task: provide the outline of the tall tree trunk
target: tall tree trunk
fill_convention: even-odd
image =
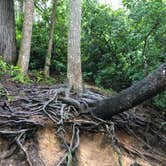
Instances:
[[[114,96],[112,96],[99,102],[96,107],[92,112],[95,116],[105,119],[109,119],[114,115],[118,114],[131,108],[137,105],[142,103],[144,101],[153,97],[166,89],[166,62],[163,64],[157,69],[142,80],[128,88],[122,91],[118,94]]]
[[[18,2],[18,6],[19,16],[21,20],[22,20],[24,8],[24,0],[19,0]]]
[[[33,0],[25,0],[25,13],[23,26],[22,35],[21,44],[19,53],[18,66],[20,66],[22,72],[25,76],[28,72],[29,63],[30,55],[31,40],[32,32],[33,19],[34,9],[34,4]]]
[[[81,56],[80,45],[81,26],[81,0],[70,0],[70,18],[68,40],[68,60],[67,75],[69,83],[69,88],[77,92],[77,93],[81,93],[83,89],[82,84],[82,78],[81,63],[81,59],[80,54]]]
[[[14,8],[14,4],[13,0],[0,0],[0,56],[2,56],[4,60],[12,64],[15,64],[16,60],[16,42],[15,29],[15,25]]]
[[[23,13],[24,7],[24,2],[23,4],[24,0],[20,0],[19,3],[19,12],[22,13]]]
[[[52,10],[51,21],[50,25],[49,40],[47,54],[46,56],[44,70],[44,74],[45,78],[49,77],[50,73],[48,72],[50,71],[51,59],[52,48],[54,33],[55,22],[56,18],[55,19],[56,15],[56,6],[57,0],[52,0]]]

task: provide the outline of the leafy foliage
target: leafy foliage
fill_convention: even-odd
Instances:
[[[21,73],[20,68],[16,66],[10,65],[2,60],[2,58],[0,58],[0,76],[6,75],[11,76],[13,80],[23,83],[28,80],[27,79],[27,78],[24,77]]]
[[[129,86],[133,83],[140,80],[166,60],[166,45],[164,44],[166,41],[166,0],[123,0],[124,7],[123,9],[113,10],[107,5],[102,5],[97,2],[97,0],[83,0],[82,23],[82,46],[81,50],[82,54],[82,64],[84,80],[93,84],[95,84],[106,89],[111,89],[119,91]],[[54,76],[66,78],[67,60],[67,41],[69,4],[69,0],[58,1],[56,17],[56,21],[53,46],[51,71]],[[36,5],[36,16],[33,29],[31,52],[30,69],[37,70],[42,70],[47,49],[48,39],[49,23],[51,12],[51,7],[48,7],[46,0],[42,0],[38,1],[35,1]],[[166,97],[165,93],[155,98],[155,104],[164,108],[166,108],[165,103]],[[21,26],[22,24],[21,19],[17,21],[17,36],[18,46],[21,35]],[[42,80],[42,73],[40,73],[37,80]]]
[[[38,83],[42,84],[42,83],[50,85],[52,85],[56,83],[56,81],[60,78],[56,79],[51,77],[46,80],[45,80],[44,76],[43,71],[39,71],[35,70],[31,71],[30,75],[25,77],[21,72],[20,68],[18,66],[14,66],[7,63],[2,60],[2,58],[0,58],[0,77],[5,76],[10,76],[12,79],[13,80],[19,83]]]

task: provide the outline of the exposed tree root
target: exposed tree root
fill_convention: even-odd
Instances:
[[[132,155],[136,155],[146,160],[154,160],[162,165],[166,162],[165,155],[161,149],[153,149],[153,141],[148,139],[155,135],[161,146],[166,147],[166,138],[162,131],[163,131],[159,124],[141,116],[135,112],[135,113],[129,111],[113,117],[111,121],[105,121],[94,116],[90,112],[91,108],[95,107],[96,102],[106,97],[99,94],[86,90],[82,96],[78,98],[66,95],[68,90],[65,86],[55,86],[51,88],[34,87],[34,89],[30,88],[25,88],[21,90],[21,95],[13,97],[12,101],[9,101],[3,98],[0,102],[0,134],[9,139],[13,139],[15,141],[11,144],[16,144],[15,148],[10,148],[9,153],[4,156],[0,156],[0,160],[11,156],[16,150],[18,148],[22,150],[29,166],[33,165],[29,156],[28,152],[24,146],[27,138],[34,135],[38,128],[41,128],[48,125],[54,126],[57,131],[57,134],[65,150],[65,153],[57,166],[65,165],[70,166],[74,161],[74,155],[80,143],[80,131],[101,132],[106,134],[111,140],[113,147],[119,158],[119,165],[122,166],[121,155],[123,149]],[[117,139],[115,130],[119,129],[125,131],[143,143],[148,152],[142,153],[137,150],[133,147],[127,147],[121,140]],[[71,134],[70,143],[67,140],[65,134],[69,128]],[[5,94],[9,93],[7,89],[3,89]],[[135,109],[140,109],[139,107]]]

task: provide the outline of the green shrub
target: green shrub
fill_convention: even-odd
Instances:
[[[18,66],[14,66],[7,63],[2,60],[2,58],[0,58],[0,76],[6,75],[7,76],[11,77],[12,79],[12,80],[22,83],[28,83],[30,82],[29,78],[24,76],[21,72],[20,68]]]
[[[157,106],[162,109],[165,114],[166,112],[166,91],[158,95],[153,99],[153,103]]]

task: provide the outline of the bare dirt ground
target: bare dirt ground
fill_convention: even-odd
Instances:
[[[94,93],[89,90],[80,98],[66,98],[64,90],[65,86],[61,85],[51,86],[23,85],[8,80],[8,78],[3,78],[0,82],[1,87],[0,96],[0,166],[22,166],[26,165],[41,166],[71,165],[82,166],[156,166],[166,166],[166,130],[161,124],[162,122],[166,122],[165,116],[156,108],[147,104],[141,105],[125,113],[113,117],[111,121],[104,121],[95,118],[88,114],[85,110],[94,106],[96,100],[104,98],[104,96]],[[84,108],[83,111],[79,108]]]

